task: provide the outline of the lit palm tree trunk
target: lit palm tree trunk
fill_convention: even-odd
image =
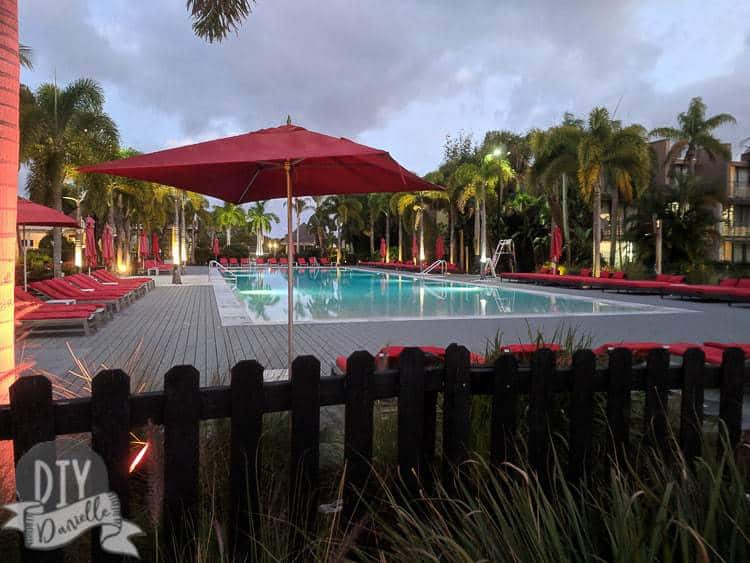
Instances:
[[[610,212],[611,244],[609,256],[609,264],[610,268],[614,268],[617,249],[619,242],[619,189],[615,186],[612,192],[612,196],[610,204]]]
[[[259,228],[257,231],[256,240],[256,256],[261,256],[263,253],[263,244],[264,238],[262,229]]]
[[[449,219],[449,253],[450,263],[455,263],[455,210],[452,202],[450,202]]]
[[[16,0],[0,0],[0,47],[0,130],[0,173],[3,177],[0,181],[0,374],[13,369],[15,364],[14,349],[14,301],[15,257],[19,130],[19,88],[18,27],[17,4]],[[3,386],[2,395],[6,392]]]
[[[399,262],[403,262],[403,223],[401,214],[399,212],[398,217],[398,258]]]
[[[478,267],[480,254],[481,223],[481,206],[479,198],[477,196],[474,212],[474,227],[473,246],[474,260],[475,262],[474,267]]]
[[[592,273],[593,277],[599,277],[601,272],[600,255],[601,233],[601,175],[599,179],[595,184],[593,190],[593,207],[592,236],[593,240],[592,259]]]
[[[369,214],[370,230],[370,256],[373,257],[375,256],[375,239],[374,228],[375,224],[374,213],[370,212]]]
[[[179,203],[176,196],[174,199],[174,226],[175,232],[173,238],[173,246],[178,245],[172,251],[173,257],[172,280],[172,284],[181,284],[181,274],[179,266],[180,260],[179,240],[179,236],[177,232],[179,228]]]
[[[419,234],[420,238],[419,245],[419,250],[418,263],[421,264],[425,260],[424,237],[424,212],[420,210]]]
[[[386,212],[385,216],[386,218],[385,228],[386,250],[386,254],[384,258],[385,262],[389,262],[390,242],[390,213]]]
[[[567,258],[567,263],[569,266],[572,262],[571,256],[572,252],[570,238],[569,222],[568,215],[568,206],[567,183],[567,173],[562,173],[562,210],[563,232],[565,240],[564,243],[566,248]]]

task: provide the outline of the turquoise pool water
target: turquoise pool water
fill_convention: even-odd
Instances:
[[[294,280],[294,317],[296,321],[324,322],[329,321],[489,317],[634,313],[652,311],[654,307],[564,296],[542,292],[489,287],[440,279],[427,279],[391,272],[380,273],[347,268],[320,269],[296,269]],[[287,271],[282,268],[265,268],[237,274],[226,281],[236,284],[233,290],[244,306],[251,321],[258,323],[287,322]]]

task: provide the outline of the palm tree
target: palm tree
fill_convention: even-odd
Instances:
[[[361,215],[363,208],[362,201],[356,196],[338,196],[330,198],[334,209],[338,235],[337,260],[340,263],[342,259],[342,252],[345,242],[345,237],[344,228],[348,233],[361,230],[364,227]]]
[[[413,218],[413,228],[415,233],[419,233],[419,256],[414,258],[417,264],[424,262],[426,258],[424,242],[424,217],[432,201],[445,199],[446,195],[441,191],[420,191],[418,192],[409,192],[400,194],[398,202],[398,207],[399,213],[403,216],[409,212]]]
[[[612,120],[606,108],[598,107],[591,111],[588,122],[578,147],[578,166],[577,175],[580,188],[584,196],[592,201],[593,221],[593,237],[592,268],[594,277],[599,277],[601,269],[600,245],[601,241],[601,197],[605,184],[609,182],[620,192],[630,199],[638,189],[647,184],[650,176],[650,155],[644,128],[637,125],[622,127],[619,121]]]
[[[495,175],[497,179],[494,183],[497,198],[496,213],[496,238],[500,238],[501,211],[504,201],[505,189],[513,180],[518,186],[526,173],[532,155],[530,145],[527,136],[517,134],[511,131],[502,130],[500,131],[489,131],[485,136],[480,152],[495,160]]]
[[[482,211],[485,209],[486,185],[482,176],[481,167],[475,162],[467,162],[458,167],[455,173],[455,182],[460,187],[460,194],[457,201],[457,206],[460,212],[464,213],[470,200],[474,202],[472,212],[474,225],[473,246],[475,261],[475,267],[479,267],[482,255],[482,232],[486,233],[486,219]]]
[[[667,127],[662,127],[651,130],[648,136],[655,137],[662,137],[674,142],[667,154],[664,165],[669,166],[684,152],[684,159],[688,166],[688,170],[691,175],[695,175],[695,168],[701,149],[705,152],[711,161],[719,157],[727,160],[731,159],[731,151],[712,134],[713,130],[725,124],[736,123],[736,119],[731,114],[722,113],[706,118],[707,107],[701,97],[693,97],[690,102],[687,112],[682,112],[678,114],[677,120],[679,124],[679,128]]]
[[[389,241],[389,204],[390,194],[384,193],[372,193],[367,196],[367,206],[369,223],[370,255],[374,258],[376,253],[375,246],[375,222],[381,214],[385,214],[386,218],[385,236],[386,242],[386,249],[388,249]],[[387,258],[388,250],[386,250],[386,262]]]
[[[224,229],[226,236],[226,245],[231,246],[231,235],[233,227],[239,227],[245,224],[246,220],[245,212],[240,206],[227,202],[223,206],[217,207],[214,211],[215,223],[218,228]]]
[[[396,214],[398,225],[398,261],[403,262],[403,216],[399,208],[399,203],[401,196],[400,192],[390,196],[389,205],[391,211]]]
[[[313,205],[310,205],[307,199],[303,197],[293,199],[293,210],[296,220],[296,240],[295,245],[296,249],[295,254],[300,254],[299,232],[301,223],[301,216],[305,211],[314,209]],[[286,208],[286,199],[283,204]]]
[[[279,217],[274,213],[266,210],[267,201],[258,201],[256,205],[249,209],[247,215],[248,228],[256,234],[256,256],[263,256],[263,247],[264,235],[272,230],[272,223],[279,223]]]
[[[62,211],[62,191],[74,168],[116,155],[118,136],[116,125],[103,111],[104,95],[98,83],[89,79],[79,79],[62,88],[54,84],[43,84],[30,96],[25,98],[20,127],[23,132],[24,142],[22,158],[29,166],[27,189],[31,199]],[[60,276],[62,240],[60,227],[53,230],[53,262],[55,275]]]
[[[187,0],[187,8],[193,21],[193,30],[196,35],[212,43],[222,41],[232,31],[237,32],[240,26],[249,15],[255,2],[254,0]]]
[[[582,135],[582,122],[574,119],[571,114],[567,114],[563,124],[544,131],[532,131],[529,137],[530,144],[534,154],[534,161],[529,170],[529,182],[532,186],[539,184],[545,191],[554,193],[556,198],[558,182],[560,186],[561,218],[568,264],[572,264],[572,251],[568,201],[568,180],[576,178],[578,167],[578,148]]]
[[[308,226],[315,231],[319,246],[323,251],[326,247],[327,233],[333,229],[335,225],[331,218],[334,213],[332,198],[324,196],[314,196],[313,199],[315,203],[314,210],[308,221]]]

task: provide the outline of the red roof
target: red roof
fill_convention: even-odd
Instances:
[[[30,201],[24,198],[18,197],[17,210],[17,218],[16,222],[18,225],[35,226],[64,227],[79,228],[80,226],[75,220],[70,218],[62,212],[56,210]]]

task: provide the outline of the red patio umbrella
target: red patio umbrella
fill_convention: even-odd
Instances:
[[[104,225],[101,241],[102,247],[102,260],[107,267],[111,266],[114,259],[114,253],[113,234],[112,227],[108,224]]]
[[[412,256],[413,260],[415,260],[415,263],[419,263],[419,256],[418,258],[419,248],[416,233],[414,233],[412,239],[412,248],[411,246]]]
[[[562,254],[562,235],[561,230],[559,226],[555,224],[552,230],[550,244],[550,260],[555,263],[555,269],[560,257]]]
[[[219,238],[214,235],[212,246],[212,251],[216,259],[217,257],[217,260],[220,253],[220,251]]]
[[[435,256],[436,260],[442,260],[445,255],[445,251],[444,240],[442,236],[438,236],[436,240],[435,249]]]
[[[161,261],[160,256],[161,252],[158,234],[159,233],[153,232],[151,238],[151,253],[153,257],[157,262],[157,263]]]
[[[95,235],[95,222],[92,217],[88,216],[85,221],[86,226],[85,229],[85,240],[86,242],[85,255],[88,264],[89,270],[93,267],[97,267],[97,251]]]
[[[294,247],[292,237],[292,197],[381,192],[403,192],[441,189],[403,168],[385,151],[359,144],[344,138],[338,138],[311,131],[292,124],[288,117],[286,125],[196,144],[83,167],[79,171],[110,174],[155,182],[215,197],[235,204],[283,197],[287,197],[288,257],[288,362],[292,362]]]
[[[21,239],[25,241],[25,230],[27,226],[66,227],[79,229],[80,225],[77,221],[69,217],[63,213],[54,209],[32,202],[24,198],[18,197],[17,202],[17,211],[16,224],[22,227],[22,235]],[[27,283],[27,248],[24,243],[22,250],[23,258],[24,280],[24,290],[28,290]]]
[[[139,239],[139,245],[138,252],[142,259],[144,259],[148,257],[150,253],[149,244],[149,237],[145,231],[141,231]]]
[[[387,253],[387,248],[385,238],[381,238],[380,245],[379,253],[381,257],[384,261]]]

